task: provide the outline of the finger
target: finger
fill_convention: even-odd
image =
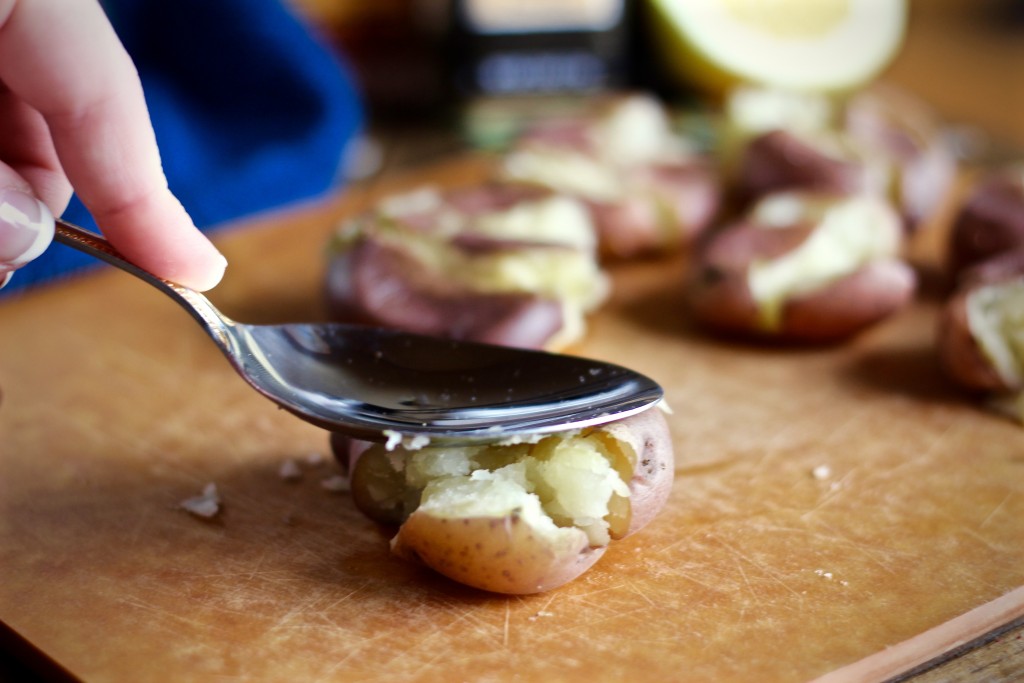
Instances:
[[[0,87],[0,171],[0,289],[9,282],[15,270],[37,257],[47,248],[53,239],[54,227],[53,215],[64,210],[71,196],[72,189],[61,168],[45,122],[40,114],[23,103],[5,88]]]
[[[54,233],[54,218],[48,207],[32,195],[18,188],[0,188],[0,287],[6,285],[12,275],[13,271],[37,257],[47,248],[52,241]]]
[[[213,245],[198,231],[180,203],[168,190],[137,72],[96,0],[0,0],[0,79],[46,119],[63,170],[107,237],[129,260],[159,276],[203,291],[217,284],[227,263]]]
[[[72,195],[72,188],[60,164],[47,126],[42,116],[4,87],[0,86],[0,187],[14,187],[33,194],[47,204],[54,216],[63,213]]]

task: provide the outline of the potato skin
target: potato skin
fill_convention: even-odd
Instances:
[[[916,274],[910,266],[896,259],[888,259],[872,263],[818,291],[791,299],[785,306],[782,326],[788,338],[813,342],[830,342],[845,339],[889,316],[909,303],[916,288]]]
[[[497,518],[443,518],[415,511],[400,528],[392,543],[392,550],[401,557],[421,562],[432,569],[460,583],[487,591],[509,594],[532,594],[556,588],[578,577],[588,569],[603,555],[605,548],[590,548],[585,532],[577,530],[565,541],[557,543],[539,535],[516,514]]]
[[[949,270],[955,279],[965,270],[1006,252],[1024,247],[1024,169],[1004,169],[984,175],[971,190],[964,204],[955,217],[950,236],[948,256]]]
[[[811,233],[811,226],[797,226],[768,231],[750,222],[742,222],[722,229],[709,240],[698,255],[687,295],[690,311],[700,323],[718,331],[732,334],[753,335],[768,334],[761,331],[758,308],[747,284],[747,271],[754,260],[776,258],[798,247]]]
[[[460,288],[427,271],[414,259],[399,248],[366,235],[331,259],[326,280],[326,298],[332,319],[399,329],[422,334],[526,348],[542,349],[564,324],[559,302],[526,293],[486,293]]]
[[[549,590],[577,578],[594,564],[605,551],[605,547],[591,547],[584,531],[572,528],[555,537],[545,536],[532,527],[516,512],[496,517],[457,518],[444,516],[417,509],[400,525],[391,550],[401,557],[418,561],[453,580],[487,591],[510,594],[528,594]],[[629,507],[625,526],[612,534],[613,540],[634,533],[649,523],[664,506],[670,494],[674,477],[674,458],[671,438],[663,412],[655,408],[593,429],[611,448],[632,453]],[[353,473],[353,495],[358,500],[358,458],[365,446],[347,437],[332,435],[331,442],[336,458],[349,463]]]
[[[723,194],[717,164],[710,156],[670,149],[672,140],[665,140],[666,147],[657,158],[619,160],[602,153],[602,122],[620,106],[632,99],[644,100],[648,97],[632,95],[598,98],[588,111],[566,118],[538,122],[527,127],[514,142],[512,150],[559,150],[588,158],[614,174],[622,189],[619,197],[601,199],[571,190],[559,190],[586,203],[597,231],[600,255],[607,260],[622,260],[639,258],[690,247],[697,237],[708,229],[719,210]],[[542,180],[518,177],[515,182],[544,185]],[[660,110],[662,106],[650,100],[650,105]]]
[[[779,328],[769,330],[762,327],[757,303],[750,292],[747,277],[750,266],[756,260],[774,259],[798,247],[811,233],[811,227],[798,225],[788,228],[764,229],[750,223],[741,223],[725,229],[709,242],[698,261],[695,274],[688,291],[690,310],[699,322],[717,331],[747,337],[802,343],[830,343],[845,339],[886,317],[908,303],[916,287],[916,275],[911,267],[893,258],[874,262],[817,290],[793,297],[783,303]]]
[[[866,175],[864,164],[856,159],[831,156],[816,148],[812,143],[784,130],[773,130],[757,136],[750,140],[742,151],[734,183],[735,199],[740,206],[748,206],[763,196],[776,192],[788,190],[802,190],[843,194],[858,192],[865,189]]]
[[[944,307],[939,319],[937,342],[940,363],[947,375],[962,387],[979,392],[1004,392],[1012,389],[1006,383],[987,359],[970,330],[967,313],[967,302],[971,290],[957,292]]]
[[[360,455],[370,446],[370,442],[360,441],[340,432],[331,432],[329,436],[329,448],[341,471],[342,476],[349,477]]]
[[[947,375],[962,387],[976,391],[998,393],[1020,390],[1024,387],[1012,386],[1000,375],[987,358],[970,329],[968,315],[968,299],[978,288],[1010,281],[1024,276],[1024,249],[1016,249],[972,266],[961,273],[960,286],[943,308],[939,318],[937,341],[940,362]]]
[[[927,105],[909,94],[891,86],[876,85],[854,95],[845,105],[844,130],[853,143],[891,166],[894,183],[889,189],[892,201],[899,207],[906,227],[911,231],[932,217],[953,185],[958,170],[955,155],[943,136],[939,119]]]
[[[1002,252],[993,257],[964,269],[960,274],[958,281],[959,289],[964,290],[972,289],[979,286],[1003,282],[1021,277],[1024,273],[1024,246],[1012,250]]]
[[[667,502],[673,486],[675,466],[671,435],[663,411],[657,408],[651,408],[625,419],[603,425],[597,429],[615,440],[629,445],[636,455],[632,477],[629,482],[630,494],[630,518],[627,530],[621,537],[627,536],[643,528],[655,518]]]
[[[627,170],[629,186],[645,188],[643,192],[632,192],[618,202],[586,201],[599,238],[599,247],[602,257],[613,260],[625,260],[662,252],[674,251],[691,245],[709,228],[718,212],[721,201],[720,185],[715,172],[706,161],[693,160],[688,162],[651,164]]]

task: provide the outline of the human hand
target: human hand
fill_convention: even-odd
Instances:
[[[96,0],[0,0],[0,287],[14,270],[44,251],[53,235],[52,215],[63,213],[74,190],[88,209],[107,238],[129,261],[160,277],[202,291],[217,285],[223,274],[227,261],[197,228],[167,186],[137,71]]]

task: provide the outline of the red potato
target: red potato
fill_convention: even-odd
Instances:
[[[328,310],[333,319],[406,330],[414,333],[528,348],[544,348],[564,325],[562,308],[557,301],[528,293],[486,293],[441,278],[398,246],[366,237],[331,259],[327,276]]]
[[[596,262],[594,228],[582,204],[540,188],[491,184],[442,193],[428,188],[384,200],[374,211],[342,224],[330,249],[330,261],[325,284],[328,309],[334,319],[401,329],[424,334],[530,348],[558,349],[576,341],[585,332],[585,315],[604,299],[608,281]]]
[[[950,272],[954,278],[966,269],[1006,252],[1024,247],[1024,166],[1011,166],[984,173],[971,190],[965,202],[956,215],[951,232],[947,258]]]
[[[606,257],[622,259],[678,249],[689,245],[709,227],[720,205],[720,182],[709,160],[692,152],[684,140],[672,132],[663,108],[653,98],[637,95],[607,100],[588,116],[539,124],[525,131],[503,163],[502,176],[513,181],[549,188],[586,202],[598,231],[600,251]]]
[[[962,292],[953,297],[946,304],[940,317],[938,340],[939,357],[946,374],[963,387],[971,390],[985,392],[1004,392],[1010,389],[1006,382],[985,355],[971,330],[968,318],[968,308],[969,292]]]
[[[719,183],[715,174],[707,164],[700,162],[683,164],[654,164],[636,169],[627,185],[633,189],[618,201],[587,200],[598,235],[601,253],[609,258],[626,259],[653,252],[673,250],[692,244],[710,226],[718,211],[720,202]]]
[[[358,508],[378,523],[399,525],[391,547],[398,556],[417,561],[454,580],[483,590],[509,594],[529,594],[553,589],[578,577],[600,558],[608,544],[637,531],[656,517],[668,498],[675,472],[671,440],[663,413],[655,409],[598,427],[548,436],[536,442],[466,448],[426,447],[419,450],[358,442],[334,435],[331,446],[339,460],[350,463],[352,497]]]
[[[837,136],[821,133],[813,135],[799,134],[784,130],[773,130],[754,137],[745,146],[741,153],[734,183],[736,199],[740,206],[747,206],[763,197],[776,192],[794,190],[844,194],[857,193],[871,188],[870,171],[863,158]]]
[[[591,547],[585,534],[577,531],[561,534],[539,531],[516,510],[494,516],[478,516],[456,519],[425,510],[410,517],[394,540],[393,551],[403,558],[419,561],[451,579],[472,587],[503,594],[529,594],[543,592],[559,587],[583,574],[601,558],[607,547]]]
[[[964,272],[960,287],[943,308],[938,331],[938,346],[941,363],[947,374],[960,385],[970,390],[996,395],[1018,395],[1024,388],[1024,250],[1016,250],[977,265]]]
[[[902,231],[896,214],[884,201],[871,196],[841,197],[803,193],[785,193],[765,198],[755,206],[742,222],[728,226],[711,238],[699,254],[688,295],[691,312],[699,322],[715,330],[745,336],[794,342],[823,343],[845,339],[896,312],[910,300],[917,280],[912,269],[898,259]]]
[[[925,222],[935,213],[953,186],[957,170],[957,160],[943,133],[942,127],[935,113],[921,101],[898,89],[877,85],[853,95],[844,107],[844,128],[849,139],[869,155],[883,159],[890,168],[888,194],[900,211],[908,227],[912,229]]]
[[[720,124],[720,154],[724,154],[730,167],[734,164],[736,153],[755,137],[774,130],[782,130],[798,133],[812,133],[829,129],[835,120],[837,103],[832,97],[820,92],[798,91],[781,88],[763,87],[747,84],[738,86],[730,91],[723,105],[723,117]]]
[[[1024,274],[1024,244],[1014,249],[1001,252],[990,258],[975,264],[961,271],[958,280],[960,290],[967,290],[983,285],[997,283],[1013,279]]]
[[[730,183],[741,208],[772,192],[792,190],[806,190],[845,193],[871,191],[888,198],[899,211],[906,228],[913,229],[933,216],[954,184],[957,163],[936,116],[923,103],[898,90],[877,86],[854,94],[843,103],[819,96],[743,87],[730,97],[726,110],[725,145],[731,168]]]

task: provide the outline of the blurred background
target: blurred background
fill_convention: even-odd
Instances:
[[[680,113],[714,110],[715,98],[680,74],[680,41],[665,38],[665,8],[693,0],[224,0],[139,1],[105,0],[104,5],[140,70],[170,185],[203,230],[334,193],[338,188],[385,171],[425,163],[470,147],[500,147],[529,119],[564,113],[602,91],[643,90],[655,93]],[[908,0],[908,19],[898,49],[878,78],[900,86],[932,106],[954,134],[965,156],[988,161],[1024,158],[1024,0]],[[896,0],[723,0],[723,4],[771,21],[816,15],[859,5],[882,17]],[[70,249],[52,249],[24,268],[0,296],[95,265],[94,260]],[[73,201],[64,218],[89,229],[96,226],[80,202]]]
[[[486,1],[421,0],[287,0],[345,56],[366,99],[371,122],[398,131],[425,125],[471,124],[494,113],[493,98],[498,97],[504,113],[515,113],[518,95],[532,98],[531,107],[551,101],[551,96],[613,88],[644,88],[657,92],[669,102],[686,104],[694,98],[693,90],[672,75],[671,56],[653,37],[651,0]],[[880,78],[903,86],[931,104],[949,123],[976,125],[1004,143],[1024,146],[1024,0],[911,0],[908,26],[902,48]]]

